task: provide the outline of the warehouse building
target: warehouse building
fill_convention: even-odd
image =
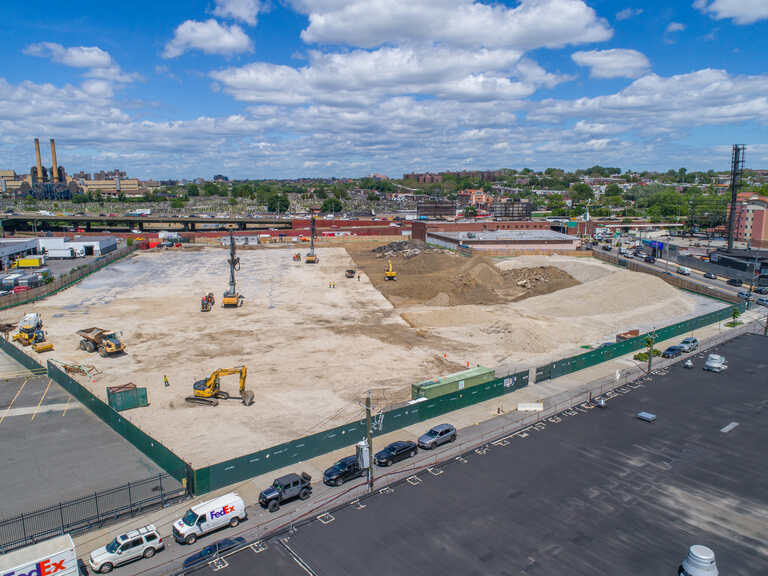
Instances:
[[[433,244],[451,249],[465,247],[480,251],[509,252],[527,251],[529,250],[559,252],[576,250],[579,246],[579,238],[548,230],[496,230],[475,232],[469,231],[436,232],[428,231],[426,239],[427,243]]]
[[[0,239],[0,263],[2,270],[7,270],[13,261],[20,257],[35,254],[38,247],[36,238],[29,239]]]
[[[117,238],[106,236],[101,237],[97,236],[77,236],[72,239],[61,237],[48,237],[36,239],[38,243],[38,247],[41,254],[45,254],[50,258],[71,258],[89,256],[100,256],[109,253],[117,248]]]

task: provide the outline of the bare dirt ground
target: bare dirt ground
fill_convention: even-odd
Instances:
[[[350,255],[342,248],[321,248],[318,266],[291,262],[292,249],[240,250],[242,269],[238,277],[240,291],[246,296],[245,307],[201,313],[198,306],[203,292],[214,291],[218,304],[228,281],[227,253],[219,248],[177,252],[142,253],[112,265],[75,286],[28,308],[0,313],[0,322],[18,322],[24,312],[35,310],[42,315],[49,338],[57,348],[46,357],[69,362],[92,364],[101,372],[92,379],[77,378],[104,400],[106,386],[129,383],[149,388],[151,406],[122,414],[198,468],[356,419],[363,414],[358,401],[372,388],[377,406],[407,400],[411,383],[460,370],[467,362],[511,370],[579,352],[580,344],[597,344],[624,330],[664,325],[718,307],[717,303],[678,291],[657,278],[618,269],[590,259],[524,257],[497,262],[483,258],[472,259],[441,253],[392,260],[399,280],[384,283],[384,259],[377,259],[368,247],[355,245]],[[249,388],[255,392],[255,404],[248,408],[233,399],[214,408],[185,404],[193,383],[216,369],[247,364]],[[76,330],[93,326],[121,331],[129,352],[121,357],[105,358],[79,350]],[[223,389],[236,393],[237,377],[223,379]],[[363,269],[359,280],[343,277],[348,268]],[[163,387],[163,376],[168,375],[171,386]]]
[[[395,306],[404,307],[420,304],[439,306],[455,306],[469,304],[496,304],[519,300],[556,291],[576,285],[578,281],[556,266],[538,266],[521,268],[499,269],[491,259],[483,256],[464,257],[447,250],[427,248],[426,244],[414,242],[408,244],[422,252],[412,255],[407,251],[390,254],[386,252],[373,252],[369,244],[347,249],[357,265],[367,273],[376,288]],[[384,271],[389,259],[398,275],[395,281],[385,280]]]

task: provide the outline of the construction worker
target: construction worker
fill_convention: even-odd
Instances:
[[[361,275],[359,272],[357,276],[358,281],[362,280],[361,279]]]
[[[164,385],[165,387],[169,387],[170,386],[169,381],[166,374],[165,376],[164,374]]]

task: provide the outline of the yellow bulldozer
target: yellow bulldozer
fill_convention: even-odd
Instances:
[[[246,382],[247,370],[247,366],[239,366],[232,368],[217,369],[208,378],[197,381],[193,384],[193,396],[186,397],[185,401],[192,404],[214,406],[218,406],[218,401],[233,398],[229,393],[221,390],[220,384],[220,380],[222,376],[239,374],[239,395],[243,404],[250,407],[254,402],[254,394],[251,390],[247,390],[245,386]]]
[[[385,280],[396,280],[397,276],[397,272],[393,270],[392,262],[389,258],[387,261],[387,265],[385,269]]]

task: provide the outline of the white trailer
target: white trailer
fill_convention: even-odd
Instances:
[[[68,533],[15,551],[0,555],[0,573],[4,576],[79,576],[79,571],[74,543]]]

